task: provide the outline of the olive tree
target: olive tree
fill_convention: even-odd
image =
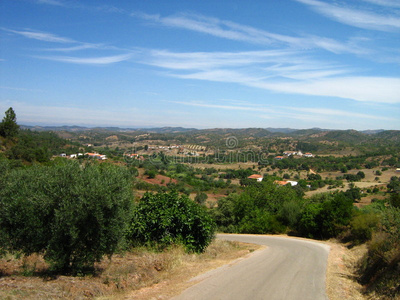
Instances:
[[[20,251],[27,255],[34,253],[44,253],[44,258],[49,261],[55,270],[65,272],[80,272],[90,268],[105,255],[112,255],[122,240],[131,213],[133,197],[131,186],[131,176],[127,170],[110,164],[90,164],[83,166],[76,162],[67,161],[53,166],[35,166],[23,169],[16,169],[9,172],[6,177],[4,186],[0,191],[0,234],[5,242],[0,247],[9,251]]]

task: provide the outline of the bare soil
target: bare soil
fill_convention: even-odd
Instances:
[[[141,177],[142,180],[148,183],[161,186],[167,186],[168,183],[177,183],[177,180],[163,175],[156,175],[155,178],[149,178],[145,175]]]

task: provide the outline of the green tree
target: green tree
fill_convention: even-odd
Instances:
[[[204,205],[206,201],[208,198],[207,194],[203,193],[198,193],[195,197],[195,202],[201,205]]]
[[[365,177],[365,173],[363,171],[359,171],[357,174],[357,175],[360,179],[364,179]]]
[[[325,199],[321,198],[320,200],[325,200],[318,203],[310,203],[305,206],[301,215],[297,230],[304,236],[312,238],[328,238],[337,236],[351,221],[353,214],[353,200],[346,197],[344,193],[338,193],[340,194],[326,196]]]
[[[146,193],[140,201],[134,211],[130,230],[128,235],[130,240],[134,243],[156,245],[162,248],[172,244],[183,244],[188,251],[200,252],[204,251],[214,237],[214,222],[204,208],[191,200],[185,195],[180,195],[174,191],[170,193],[160,193],[156,194]]]
[[[301,215],[300,221],[299,222],[298,229],[301,234],[302,235],[311,238],[318,237],[321,235],[320,232],[320,223],[319,216],[322,210],[322,205],[319,203],[311,203],[305,207]]]
[[[20,251],[27,255],[34,253],[43,253],[46,260],[50,262],[55,270],[65,272],[79,272],[92,268],[94,263],[99,260],[105,255],[112,255],[123,240],[124,234],[131,212],[133,197],[131,187],[131,177],[128,171],[120,167],[108,164],[89,164],[83,167],[76,162],[65,161],[52,166],[35,166],[24,169],[17,169],[9,171],[6,177],[7,184],[0,190],[0,236],[6,237],[6,242],[0,246],[5,250]]]
[[[16,121],[16,115],[12,107],[11,107],[5,112],[5,116],[0,124],[0,136],[2,136],[6,138],[13,138],[17,135],[19,130],[19,126]]]
[[[146,170],[145,173],[145,175],[147,175],[149,179],[153,179],[155,178],[157,174],[156,170],[152,169],[148,170]]]

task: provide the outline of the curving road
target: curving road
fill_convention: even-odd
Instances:
[[[191,299],[204,300],[224,299],[229,300],[259,299],[276,300],[280,299],[285,300],[308,300],[328,299],[325,292],[325,281],[329,246],[320,243],[304,240],[280,237],[257,235],[231,235],[219,234],[217,238],[263,245],[267,246],[264,250],[257,251],[248,258],[242,260],[232,265],[228,265],[195,278],[200,281],[173,299],[175,300],[187,300]]]

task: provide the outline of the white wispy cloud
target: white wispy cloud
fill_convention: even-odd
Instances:
[[[290,107],[280,107],[276,106],[272,107],[267,107],[260,105],[255,105],[248,102],[243,102],[237,105],[216,104],[200,101],[168,101],[171,103],[188,106],[231,111],[254,112],[254,116],[270,119],[277,118],[288,118],[297,120],[308,121],[312,120],[315,122],[316,120],[325,122],[329,122],[333,124],[338,124],[343,123],[343,119],[349,118],[365,120],[382,120],[389,121],[393,119],[376,115],[365,114],[343,110],[323,108],[312,108]]]
[[[228,67],[240,67],[242,66],[273,62],[287,62],[292,61],[295,57],[296,52],[288,50],[276,50],[256,51],[234,52],[174,52],[163,50],[153,50],[149,52],[149,56],[146,60],[146,63],[165,68],[181,70],[189,70],[193,69],[206,70],[213,68]]]
[[[395,120],[391,118],[389,118],[386,116],[384,117],[375,115],[365,114],[354,112],[342,110],[323,108],[307,108],[295,107],[297,108],[291,107],[285,107],[286,110],[291,110],[298,111],[304,113],[309,113],[313,115],[331,116],[337,118],[359,118],[363,119],[382,120]]]
[[[44,49],[45,51],[64,52],[70,52],[83,50],[92,49],[101,49],[101,45],[100,45],[84,43],[79,45],[69,47],[57,48],[50,48]]]
[[[40,49],[42,51],[58,53],[56,52],[67,52],[82,51],[90,49],[99,50],[117,50],[120,52],[123,50],[116,47],[104,45],[105,44],[96,44],[77,41],[73,39],[56,35],[51,33],[32,30],[13,30],[5,28],[1,28],[2,30],[16,34],[31,39],[47,42],[63,44],[69,44],[72,46],[53,48]],[[49,55],[37,55],[32,57],[60,62],[77,64],[96,65],[103,65],[115,63],[128,60],[132,57],[132,51],[124,49],[125,54],[115,55],[82,57]]]
[[[233,83],[285,93],[345,98],[365,102],[388,103],[400,103],[400,78],[393,77],[359,76],[351,75],[354,71],[343,66],[314,60],[301,55],[288,52],[264,51],[230,53],[175,53],[164,51],[152,51],[148,63],[171,71],[166,75],[180,78]]]
[[[261,45],[276,46],[280,46],[284,45],[289,47],[302,48],[314,48],[323,49],[335,53],[363,53],[367,50],[361,48],[350,42],[341,42],[330,38],[311,35],[297,37],[293,36],[279,34],[236,23],[231,21],[223,20],[196,14],[181,14],[163,17],[159,15],[151,15],[139,12],[135,12],[130,16],[138,17],[148,21],[160,24],[165,26],[179,28],[198,32],[226,39],[244,42]]]
[[[57,6],[64,6],[64,3],[60,1],[54,0],[37,0],[37,3],[41,4],[45,4]]]
[[[400,18],[398,14],[380,14],[364,10],[352,8],[348,6],[327,3],[322,1],[314,0],[295,0],[311,7],[315,11],[338,22],[365,29],[370,29],[384,31],[400,31]],[[368,1],[376,4],[387,5],[389,1],[375,0]]]
[[[74,40],[69,38],[57,36],[57,35],[51,33],[32,30],[29,29],[25,30],[13,30],[5,28],[2,28],[2,30],[9,32],[26,37],[26,38],[38,40],[47,42],[60,43],[78,43]]]
[[[364,2],[368,2],[374,4],[386,7],[393,7],[400,8],[400,2],[395,0],[363,0]]]
[[[250,111],[258,112],[274,113],[275,111],[269,108],[267,108],[260,106],[256,106],[252,105],[249,103],[245,105],[232,105],[216,104],[212,104],[203,102],[193,101],[189,102],[181,101],[168,101],[171,103],[179,104],[189,106],[217,109],[229,110]]]
[[[0,86],[0,89],[13,90],[18,91],[35,92],[43,92],[43,90],[38,89],[34,89],[19,87],[2,86]]]
[[[68,63],[78,64],[95,65],[104,65],[111,64],[123,61],[129,60],[132,56],[131,54],[124,54],[122,55],[107,56],[99,57],[79,57],[57,56],[36,56],[36,58],[61,62]]]
[[[174,52],[163,50],[153,50],[148,53],[148,56],[144,58],[143,63],[163,68],[182,71],[192,71],[191,73],[175,74],[176,76],[189,77],[193,75],[207,77],[209,72],[215,75],[225,76],[231,74],[228,78],[239,72],[244,75],[244,73],[251,74],[256,78],[283,77],[293,79],[331,76],[351,72],[348,68],[337,64],[310,59],[307,55],[297,51],[287,50],[243,51],[245,52]],[[214,78],[214,75],[209,78]]]
[[[30,29],[22,30],[14,30],[5,28],[1,28],[2,30],[22,36],[26,38],[33,39],[45,42],[65,44],[70,44],[72,45],[67,47],[51,48],[43,49],[47,51],[69,52],[81,50],[92,49],[115,49],[115,47],[107,46],[103,44],[97,44],[82,42],[66,37],[59,36],[55,34],[47,32],[39,31]]]
[[[345,98],[363,102],[388,103],[394,104],[396,103],[400,103],[400,78],[380,77],[363,77],[353,76],[351,77],[340,77],[326,78],[318,80],[295,82],[264,82],[250,83],[250,85],[255,86],[277,92],[281,92],[293,94],[297,94],[321,96]]]

